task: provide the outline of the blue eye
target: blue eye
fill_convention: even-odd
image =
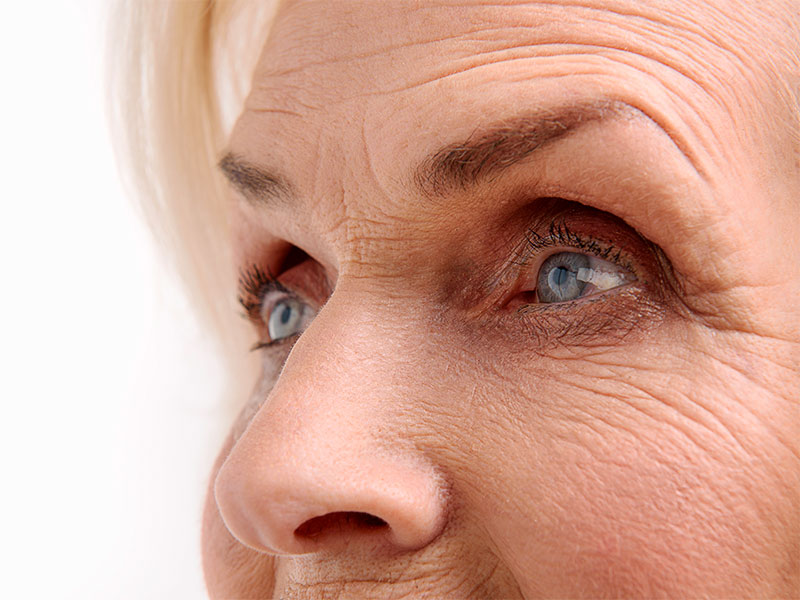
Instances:
[[[281,293],[278,300],[273,303],[265,303],[264,318],[267,325],[267,330],[270,341],[272,342],[291,337],[301,333],[307,325],[310,319],[311,309],[298,299]]]
[[[553,303],[566,302],[624,285],[635,279],[629,272],[610,262],[586,254],[575,252],[560,252],[549,257],[541,265],[537,279],[537,295],[540,303]]]

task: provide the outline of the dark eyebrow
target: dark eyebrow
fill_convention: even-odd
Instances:
[[[280,176],[265,170],[228,151],[218,163],[220,169],[234,188],[238,190],[245,198],[255,203],[283,202],[292,196],[291,189]]]
[[[661,126],[639,109],[625,102],[612,100],[596,100],[515,117],[476,131],[464,141],[448,145],[434,152],[422,161],[413,172],[413,179],[419,192],[426,197],[443,197],[454,191],[467,189],[521,161],[536,151],[560,139],[593,122],[622,117],[637,118]],[[218,166],[231,184],[249,201],[258,204],[291,203],[295,195],[290,185],[278,174],[264,169],[229,151],[219,162]]]
[[[524,159],[537,150],[561,138],[590,123],[608,118],[637,113],[644,118],[650,119],[630,105],[621,102],[604,100],[559,108],[555,110],[520,116],[475,132],[465,141],[449,145],[435,152],[425,159],[414,172],[414,181],[418,189],[426,196],[444,196],[455,190],[468,188]]]

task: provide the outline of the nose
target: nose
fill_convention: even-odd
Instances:
[[[329,324],[337,322],[336,307],[329,303],[295,345],[273,390],[227,457],[215,480],[215,497],[226,527],[240,542],[253,549],[274,554],[304,554],[356,544],[387,545],[403,551],[424,547],[439,535],[445,524],[445,483],[438,470],[408,439],[409,395],[393,372],[397,361],[382,358],[396,355],[396,349],[377,351],[374,336],[356,325],[357,337],[340,335]]]

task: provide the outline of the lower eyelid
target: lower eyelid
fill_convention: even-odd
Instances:
[[[525,294],[518,294],[508,303],[508,307],[520,314],[535,312],[539,313],[554,312],[565,314],[579,309],[585,305],[602,301],[614,301],[612,297],[618,292],[629,291],[640,282],[635,279],[607,290],[600,290],[575,299],[561,302],[540,302],[532,298],[537,292],[527,292],[527,299]]]
[[[279,349],[285,345],[292,346],[302,334],[307,326],[294,334],[272,340],[268,335],[264,336],[267,339],[262,339],[251,346],[250,351],[253,351],[269,349]]]
[[[532,340],[537,350],[557,345],[592,347],[612,345],[628,338],[637,331],[644,332],[662,321],[664,316],[663,307],[653,300],[644,298],[646,291],[636,280],[617,288],[568,302],[547,304],[524,304],[517,307],[513,316],[522,320],[522,331],[527,339]]]

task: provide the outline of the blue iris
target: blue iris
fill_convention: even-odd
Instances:
[[[276,303],[272,310],[267,323],[270,340],[274,341],[295,335],[301,331],[303,323],[303,306],[299,300],[292,298],[286,298]]]
[[[590,269],[590,258],[584,254],[572,252],[561,252],[550,257],[543,262],[538,275],[537,288],[539,301],[543,303],[553,303],[574,300],[580,297],[587,283],[578,279],[578,270],[582,268]]]

